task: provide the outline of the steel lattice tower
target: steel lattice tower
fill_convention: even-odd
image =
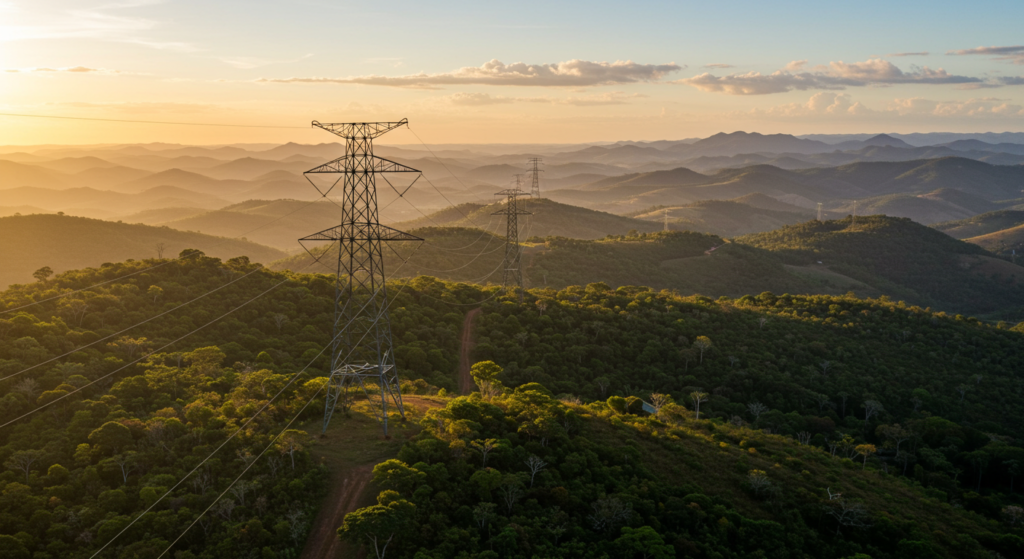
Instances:
[[[373,139],[406,124],[407,119],[398,122],[311,124],[345,139],[345,155],[306,172],[307,180],[311,174],[333,174],[340,175],[325,191],[310,180],[325,198],[339,182],[343,183],[341,225],[301,238],[299,242],[329,241],[339,243],[330,376],[328,381],[323,430],[326,430],[339,398],[351,386],[357,384],[362,389],[387,435],[389,403],[393,403],[404,420],[404,411],[394,359],[383,262],[383,243],[389,241],[422,241],[418,237],[381,225],[378,219],[376,174],[393,172],[420,173],[415,169],[373,155]],[[368,391],[371,384],[380,389],[379,401]]]
[[[521,247],[518,240],[519,227],[518,226],[518,215],[532,215],[525,208],[525,204],[521,203],[520,198],[530,196],[521,190],[522,175],[515,175],[516,187],[500,191],[496,195],[506,196],[507,200],[505,207],[491,215],[505,215],[507,227],[503,269],[503,285],[506,291],[512,283],[518,290],[520,303],[523,299],[523,288],[521,262]]]
[[[540,199],[540,184],[539,173],[544,171],[539,169],[539,165],[542,161],[542,158],[531,158],[528,160],[532,165],[532,170],[531,168],[532,175],[531,196],[536,199]]]

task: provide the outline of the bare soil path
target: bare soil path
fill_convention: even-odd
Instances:
[[[470,373],[471,365],[471,353],[475,344],[473,336],[473,323],[475,318],[481,314],[482,309],[478,308],[469,311],[466,315],[462,329],[460,341],[460,356],[458,372],[459,378],[458,380],[460,393],[464,395],[471,393],[473,389],[473,380]]]
[[[338,553],[343,544],[337,534],[338,527],[342,524],[345,515],[358,509],[363,495],[371,482],[373,465],[367,464],[347,470],[340,470],[332,473],[331,489],[313,527],[301,556],[302,559],[332,559],[342,556]]]
[[[402,396],[407,421],[388,423],[392,438],[384,439],[378,423],[364,402],[357,402],[349,418],[336,412],[325,436],[319,437],[311,451],[313,458],[325,464],[331,473],[328,495],[314,520],[309,536],[300,556],[301,559],[350,559],[362,556],[355,545],[340,540],[337,534],[346,514],[376,502],[377,489],[371,484],[373,466],[395,456],[406,440],[420,431],[419,421],[427,410],[444,406],[444,399],[419,396]],[[320,432],[321,422],[313,421],[301,427],[311,434]]]

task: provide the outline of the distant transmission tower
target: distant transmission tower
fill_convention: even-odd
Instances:
[[[507,202],[504,208],[491,215],[506,215],[507,229],[503,268],[503,287],[507,291],[510,285],[514,285],[518,290],[520,303],[524,298],[521,265],[521,249],[518,238],[518,215],[531,215],[520,202],[521,197],[530,196],[521,190],[522,182],[522,175],[516,174],[515,179],[515,187],[498,192],[496,195],[506,196]]]
[[[316,174],[340,175],[325,192],[310,180],[324,197],[339,183],[343,181],[341,225],[301,238],[299,243],[322,241],[339,242],[331,364],[323,426],[325,432],[339,399],[345,397],[349,387],[357,383],[366,396],[387,436],[389,401],[405,419],[394,358],[382,253],[383,243],[387,241],[422,241],[417,237],[379,224],[375,176],[380,173],[420,173],[415,169],[373,155],[372,140],[408,122],[404,119],[399,122],[312,124],[345,139],[345,155],[308,171],[305,175]],[[370,386],[380,391],[378,396],[371,394]]]
[[[544,171],[539,169],[539,165],[542,161],[542,158],[531,158],[528,160],[532,165],[531,171],[532,175],[531,196],[536,199],[540,199],[540,184],[539,173]]]
[[[817,219],[818,221],[822,221],[822,203],[817,203]]]
[[[853,202],[852,225],[856,225],[857,209],[857,202],[855,199]]]

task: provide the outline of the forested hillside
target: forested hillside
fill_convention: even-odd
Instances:
[[[738,237],[736,242],[771,251],[788,264],[803,266],[821,261],[837,272],[872,285],[894,296],[926,306],[977,313],[1002,313],[1017,317],[1024,302],[1021,267],[996,259],[977,245],[963,242],[904,218],[888,218],[884,216],[868,216],[823,222],[811,221],[770,232]]]
[[[34,281],[33,272],[45,267],[54,272],[99,266],[103,263],[174,255],[186,248],[200,248],[217,257],[226,258],[246,255],[259,262],[269,262],[285,257],[285,252],[238,238],[231,239],[162,227],[156,227],[53,214],[0,217],[0,289],[14,283],[26,283]]]
[[[464,552],[481,557],[588,556],[611,550],[628,557],[791,555],[899,557],[1011,557],[1024,551],[1014,485],[1023,463],[1019,331],[890,301],[847,297],[762,295],[716,300],[636,287],[610,288],[606,285],[532,290],[522,306],[488,288],[422,278],[390,285],[396,357],[406,392],[455,388],[459,327],[469,309],[483,307],[473,367],[480,394],[455,400],[423,421],[426,428],[391,461],[377,467],[380,504],[350,516],[343,531],[357,542],[397,534],[388,556],[452,557]],[[192,252],[178,260],[131,262],[63,275],[3,292],[0,302],[0,481],[0,542],[19,557],[89,556],[139,517],[101,556],[155,556],[206,508],[214,507],[174,548],[185,557],[295,557],[323,493],[325,471],[307,458],[311,433],[287,430],[288,420],[318,418],[334,287],[329,275],[268,272],[241,258],[223,262]],[[251,462],[241,485],[217,498]],[[642,410],[641,399],[656,406],[656,418]]]

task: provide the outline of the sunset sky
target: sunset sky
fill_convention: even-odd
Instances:
[[[111,119],[274,126],[282,128],[208,127],[0,117],[0,144],[53,144],[161,142],[212,144],[239,142],[323,142],[332,138],[308,127],[311,119],[327,122],[409,119],[413,129],[427,143],[538,143],[678,139],[735,131],[815,133],[1024,131],[1024,1],[809,2],[797,1],[643,2],[486,2],[178,1],[0,0],[0,113]],[[396,143],[417,143],[416,138],[403,130],[388,139]]]

